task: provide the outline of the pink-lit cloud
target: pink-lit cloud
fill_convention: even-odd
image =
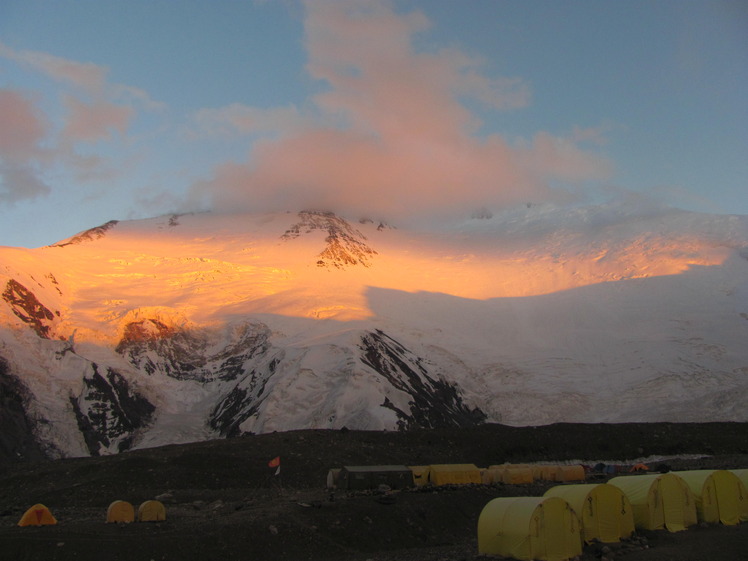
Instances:
[[[559,138],[541,131],[531,140],[511,143],[499,135],[478,136],[480,123],[464,102],[469,98],[496,110],[518,109],[530,103],[529,86],[520,78],[490,78],[481,73],[481,61],[453,48],[434,52],[419,52],[414,47],[414,35],[427,31],[431,24],[422,13],[398,14],[389,2],[312,0],[306,2],[305,43],[309,58],[306,70],[329,87],[313,99],[314,115],[289,114],[277,109],[269,110],[233,107],[202,112],[204,130],[209,122],[248,132],[278,124],[275,136],[255,142],[246,163],[227,162],[216,166],[213,177],[194,186],[193,195],[219,210],[292,210],[316,208],[387,217],[465,212],[480,208],[565,197],[548,186],[553,181],[580,182],[608,177],[610,162],[579,147],[574,138]]]
[[[90,103],[85,102],[71,96],[66,96],[64,102],[67,109],[66,123],[62,133],[63,137],[72,142],[82,141],[93,142],[110,138],[114,130],[124,136],[129,123],[135,112],[132,107],[120,105],[102,101]]]
[[[112,99],[123,98],[139,101],[144,104],[152,104],[146,93],[136,88],[122,85],[112,85],[107,82],[108,68],[93,63],[76,61],[41,52],[21,50],[15,50],[0,42],[0,56],[31,68],[54,80],[71,87],[70,91],[63,93],[63,103],[66,109],[65,124],[61,134],[62,141],[66,143],[85,142],[94,142],[110,138],[112,129],[124,134],[135,112],[131,104],[114,103]]]
[[[12,203],[25,199],[32,199],[49,193],[50,189],[39,173],[39,162],[45,160],[46,156],[41,146],[47,127],[44,117],[37,110],[32,100],[18,92],[7,89],[0,89],[0,202]]]
[[[45,135],[46,127],[43,116],[37,111],[33,101],[19,92],[8,89],[0,89],[0,154],[14,158],[29,158],[39,151],[39,144]]]
[[[30,98],[15,90],[5,90],[0,101],[0,160],[2,164],[2,188],[0,202],[13,202],[51,193],[44,179],[45,175],[55,166],[60,166],[77,182],[113,177],[114,171],[107,158],[96,153],[91,147],[100,143],[124,139],[139,108],[154,110],[162,108],[162,104],[155,102],[141,89],[121,84],[112,84],[107,81],[108,68],[88,62],[80,62],[40,52],[13,49],[0,42],[0,57],[10,60],[59,84],[56,100],[45,100],[60,103],[61,119],[54,122],[43,114],[41,96]],[[80,149],[81,142],[88,145],[85,149]]]
[[[79,62],[41,52],[15,50],[0,42],[0,56],[30,67],[56,80],[61,81],[80,89],[93,96],[99,96],[103,91],[106,81],[107,69],[96,64]]]

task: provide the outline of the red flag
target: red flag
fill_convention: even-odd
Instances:
[[[268,462],[268,467],[279,467],[280,465],[280,457],[278,456]]]

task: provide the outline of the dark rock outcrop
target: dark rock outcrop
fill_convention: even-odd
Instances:
[[[331,212],[309,211],[301,211],[299,215],[300,221],[292,226],[283,234],[282,239],[287,240],[297,238],[303,234],[308,234],[315,230],[327,231],[326,247],[318,256],[317,266],[324,267],[344,268],[348,266],[361,265],[368,267],[369,261],[377,252],[367,245],[365,236],[359,231],[354,228],[345,220]]]
[[[251,371],[234,386],[219,402],[214,408],[209,417],[208,425],[225,437],[235,437],[241,434],[240,425],[258,412],[261,405],[268,396],[265,392],[265,388],[269,380],[276,371],[281,358],[275,357],[266,363]]]
[[[181,380],[192,380],[207,382],[218,379],[224,381],[236,379],[244,373],[244,362],[268,349],[269,329],[262,324],[247,323],[237,327],[230,342],[217,352],[210,353],[208,332],[198,329],[186,329],[167,325],[158,319],[145,319],[127,324],[121,339],[116,348],[116,352],[126,357],[132,365],[152,375],[159,373]]]
[[[136,430],[148,425],[156,408],[146,398],[131,390],[127,380],[115,370],[107,368],[105,375],[100,374],[96,364],[92,362],[92,374],[83,378],[84,389],[80,396],[69,396],[81,432],[91,455],[99,455],[102,447],[109,448],[113,442],[117,442],[117,452],[130,449]]]
[[[90,229],[89,229],[74,236],[65,241],[52,244],[52,247],[64,247],[70,245],[74,245],[99,239],[106,235],[107,231],[117,225],[119,221],[117,220],[112,220],[104,224]]]
[[[7,283],[4,291],[2,297],[10,306],[14,314],[33,329],[39,337],[50,339],[49,334],[51,323],[55,319],[55,314],[41,303],[33,293],[20,283],[14,279],[10,279]]]
[[[410,395],[409,410],[404,411],[396,407],[389,399],[385,399],[382,406],[397,412],[399,429],[458,427],[477,425],[485,421],[487,417],[479,408],[471,409],[464,404],[456,386],[431,375],[425,366],[422,359],[380,330],[365,334],[361,339],[360,349],[363,353],[361,361],[383,377],[395,388]]]
[[[34,433],[34,423],[27,413],[27,405],[29,397],[28,391],[21,381],[11,374],[7,361],[0,356],[0,428],[0,463],[8,463],[20,461],[32,461],[44,459],[45,455],[42,447],[37,440]]]

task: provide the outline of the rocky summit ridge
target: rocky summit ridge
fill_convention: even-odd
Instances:
[[[645,212],[615,205],[570,209],[529,205],[432,228],[396,228],[370,220],[351,221],[328,211],[250,215],[178,214],[144,220],[110,222],[43,249],[0,248],[0,389],[2,393],[0,456],[9,459],[110,454],[128,449],[276,431],[313,428],[391,430],[474,426],[488,421],[522,425],[562,422],[692,421],[747,421],[748,383],[748,218],[663,210]]]

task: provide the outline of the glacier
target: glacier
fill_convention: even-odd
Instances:
[[[612,202],[594,206],[525,205],[432,226],[401,226],[365,217],[352,220],[324,211],[229,215],[200,213],[110,222],[49,246],[31,249],[0,246],[0,388],[3,397],[1,456],[8,458],[81,456],[117,453],[127,449],[300,428],[383,430],[472,425],[490,421],[525,426],[557,422],[698,421],[748,421],[748,216],[703,214],[666,208],[643,209]]]

